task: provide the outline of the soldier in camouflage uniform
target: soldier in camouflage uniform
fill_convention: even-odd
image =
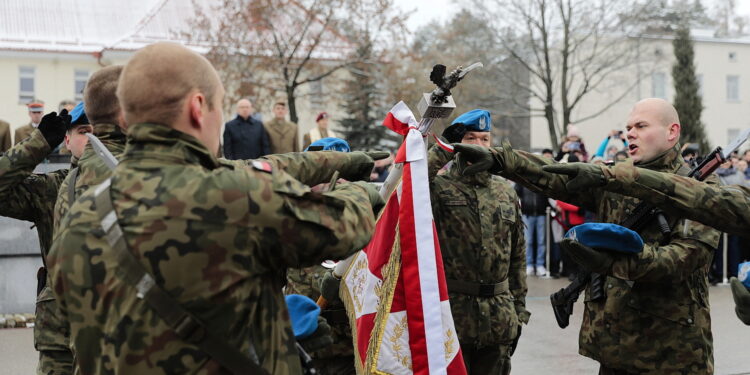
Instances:
[[[331,328],[332,345],[316,350],[311,353],[316,370],[323,375],[356,375],[353,341],[348,317],[343,303],[338,296],[338,284],[341,280],[336,280],[335,291],[327,294],[325,306],[321,307],[321,313]],[[307,268],[287,270],[287,284],[285,290],[285,294],[300,294],[315,300],[320,298],[322,288],[321,283],[325,276],[331,277],[331,269],[319,264]],[[337,152],[349,152],[349,144],[339,138],[326,138],[312,143],[309,148]],[[327,190],[326,183],[320,187]]]
[[[517,195],[508,182],[484,172],[462,177],[454,166],[444,174],[437,175],[438,170],[451,160],[452,155],[436,144],[428,152],[431,199],[434,218],[442,254],[452,313],[466,367],[469,374],[510,374],[510,359],[521,332],[521,324],[528,323],[530,314],[524,306],[527,291],[524,229]],[[474,110],[458,117],[443,134],[448,141],[490,147],[490,113],[482,110]]]
[[[607,275],[604,291],[605,298],[592,300],[591,287],[587,288],[578,352],[601,363],[600,374],[713,374],[713,352],[707,276],[712,254],[718,243],[719,233],[709,227],[673,215],[668,218],[671,233],[664,239],[655,224],[639,232],[646,244],[639,256],[623,257],[610,257],[594,270]],[[466,173],[487,170],[503,175],[535,191],[596,211],[603,222],[622,223],[640,200],[599,189],[583,192],[569,192],[566,187],[569,177],[542,171],[542,166],[549,164],[548,160],[523,151],[514,151],[507,142],[503,147],[490,150],[456,145],[458,165]],[[678,144],[680,128],[677,113],[669,103],[660,99],[645,99],[634,106],[627,123],[630,159],[626,162],[651,170],[685,175],[690,170],[680,158]],[[708,183],[717,183],[715,178]]]
[[[376,191],[357,183],[340,184],[334,192],[315,193],[292,176],[264,161],[252,162],[253,170],[218,161],[223,91],[217,73],[205,58],[179,45],[159,42],[138,51],[124,67],[117,91],[128,125],[128,145],[111,179],[81,195],[63,218],[48,257],[55,292],[62,312],[69,319],[80,374],[125,373],[171,374],[176,373],[228,374],[213,355],[208,357],[204,340],[217,337],[271,374],[299,374],[301,370],[281,289],[286,267],[302,267],[344,257],[367,244],[374,227],[373,205],[383,205]],[[152,289],[159,289],[194,317],[186,321],[201,322],[199,331],[177,328],[159,314],[149,298]],[[334,171],[320,171],[319,166],[347,169],[324,152],[312,159],[286,161],[287,168],[303,168],[311,179],[323,181]],[[153,278],[154,283],[136,284],[120,274],[129,272],[117,259],[132,259]],[[362,152],[345,160],[363,163],[368,174],[374,161]],[[114,208],[103,217],[102,210],[108,204]],[[105,228],[121,228],[122,236]]]
[[[37,230],[43,259],[47,255],[53,236],[53,208],[59,187],[68,173],[68,169],[62,169],[46,174],[32,174],[34,168],[48,156],[63,139],[73,154],[72,165],[80,157],[87,140],[85,134],[91,131],[91,126],[86,123],[74,122],[66,132],[65,122],[71,123],[68,117],[57,116],[54,112],[45,116],[38,127],[26,138],[0,157],[0,193],[3,203],[0,207],[0,215],[33,222]],[[56,314],[57,307],[48,284],[47,271],[43,266],[37,274],[38,282],[34,332],[34,346],[40,353],[37,374],[51,375],[73,374],[73,356],[69,348],[69,332],[66,322]]]
[[[544,167],[545,171],[565,174],[572,177],[566,186],[569,191],[586,191],[597,188],[641,199],[657,206],[669,214],[684,217],[732,234],[745,235],[750,228],[750,188],[739,185],[723,185],[719,186],[702,182],[692,178],[640,168],[628,163],[621,163],[611,167],[600,165],[575,164],[559,165]],[[731,283],[738,317],[746,324],[750,325],[750,293],[737,278],[732,278]]]

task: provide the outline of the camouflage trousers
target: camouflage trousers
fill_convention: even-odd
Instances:
[[[321,359],[315,359],[313,363],[319,375],[356,375],[355,363],[355,359],[353,355],[349,356],[341,356],[333,358]]]
[[[36,349],[40,354],[39,362],[37,368],[37,375],[65,375],[73,373],[73,356],[69,346],[70,338],[70,333],[69,328],[66,322],[60,318],[56,301],[49,286],[45,286],[38,296],[35,309],[34,341],[34,345]]]
[[[499,344],[495,346],[490,346],[479,348],[469,345],[461,344],[461,350],[468,375],[500,374],[505,375],[510,374],[511,366],[511,345]]]

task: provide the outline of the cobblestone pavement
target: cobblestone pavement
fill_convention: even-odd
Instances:
[[[549,294],[566,285],[566,280],[542,279],[529,276],[529,297],[527,301],[528,308],[533,314],[529,325],[523,328],[523,334],[517,351],[512,358],[513,375],[559,374],[596,374],[598,367],[596,362],[577,354],[577,336],[580,325],[582,306],[580,302],[574,307],[574,314],[569,327],[563,330],[557,326],[549,304]],[[725,286],[717,286],[710,289],[710,299],[712,310],[716,374],[723,375],[750,374],[750,353],[747,348],[747,337],[750,337],[750,327],[744,325],[736,318],[730,290]],[[33,374],[36,367],[37,355],[33,348],[31,328],[16,328],[0,330],[0,375]]]

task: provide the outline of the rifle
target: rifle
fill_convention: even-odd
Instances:
[[[566,287],[549,296],[555,317],[559,326],[565,329],[569,324],[569,319],[573,312],[573,306],[587,285],[591,283],[591,298],[595,301],[605,298],[604,287],[605,275],[596,274],[586,271],[577,274],[574,280]],[[696,166],[688,173],[688,177],[692,177],[699,181],[703,181],[721,165],[727,161],[728,157],[746,141],[750,135],[750,129],[746,129],[724,149],[720,145],[712,151]],[[633,211],[631,215],[624,221],[622,225],[637,232],[643,229],[655,219],[657,222],[658,228],[662,236],[661,244],[668,240],[671,230],[665,216],[661,210],[652,204],[641,202]]]

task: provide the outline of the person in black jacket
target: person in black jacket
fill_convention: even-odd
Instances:
[[[516,183],[514,188],[521,201],[521,208],[525,229],[527,267],[526,271],[527,275],[532,275],[535,270],[538,277],[546,274],[545,261],[545,223],[546,209],[549,205],[548,199],[543,195],[534,192]]]
[[[237,104],[237,117],[225,124],[223,153],[225,158],[230,160],[245,159],[255,159],[265,155],[270,154],[270,144],[268,136],[261,122],[251,117],[253,109],[251,102],[246,99],[240,99]]]

